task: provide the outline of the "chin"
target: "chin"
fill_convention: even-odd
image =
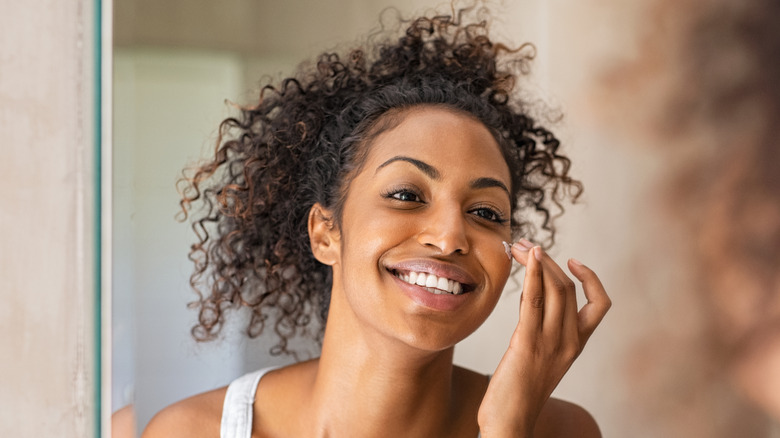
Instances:
[[[402,332],[396,333],[394,337],[404,344],[416,350],[434,353],[446,350],[451,349],[458,343],[462,341],[472,334],[478,327],[468,328],[461,326],[453,328],[451,323],[447,324],[441,324],[431,320],[427,320],[413,326],[409,326]]]

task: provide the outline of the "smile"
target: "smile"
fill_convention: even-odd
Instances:
[[[440,277],[430,273],[420,272],[402,272],[394,271],[393,274],[404,282],[414,285],[420,286],[427,291],[434,294],[447,294],[458,295],[465,292],[464,287],[461,283],[444,277]]]

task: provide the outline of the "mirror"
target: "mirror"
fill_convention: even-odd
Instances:
[[[226,384],[241,373],[264,366],[290,362],[293,358],[269,356],[266,339],[246,340],[237,317],[224,329],[221,340],[198,345],[189,334],[197,316],[186,304],[196,298],[188,283],[192,266],[186,255],[195,237],[188,225],[176,222],[179,198],[174,186],[183,168],[212,152],[219,122],[231,113],[233,102],[240,105],[254,102],[260,85],[290,74],[298,62],[342,43],[344,47],[377,27],[381,11],[392,3],[387,0],[235,0],[216,2],[205,0],[172,0],[163,2],[132,0],[116,3],[114,11],[114,166],[113,354],[112,411],[134,402],[140,430],[162,407],[190,395]],[[640,238],[634,230],[641,220],[642,200],[638,197],[659,175],[648,152],[615,148],[605,136],[584,124],[577,114],[587,113],[587,106],[573,110],[578,89],[597,71],[586,50],[579,50],[597,37],[571,41],[571,34],[589,28],[580,18],[603,14],[603,10],[539,0],[523,0],[494,5],[496,34],[514,43],[533,42],[538,50],[531,79],[522,85],[532,100],[544,101],[566,115],[557,132],[574,162],[574,173],[586,186],[585,202],[570,208],[559,222],[558,244],[551,254],[561,259],[576,256],[601,269],[602,277],[614,292],[634,288],[633,268],[621,254]],[[621,430],[623,396],[628,390],[614,376],[618,356],[631,344],[631,322],[619,315],[607,319],[580,359],[558,388],[557,395],[587,405],[605,431]],[[492,318],[456,349],[456,363],[486,374],[492,373],[504,352],[517,318],[519,279],[511,279]],[[450,8],[439,1],[392,1],[403,16],[435,7],[446,13]],[[643,302],[623,303],[624,308],[641,307]],[[631,42],[610,41],[609,49]],[[608,155],[608,163],[594,158]],[[616,189],[616,179],[627,183]],[[571,69],[572,64],[589,68]]]

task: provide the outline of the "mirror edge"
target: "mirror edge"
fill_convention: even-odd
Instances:
[[[99,191],[96,201],[97,246],[96,293],[95,317],[97,322],[96,339],[96,371],[99,381],[95,391],[96,420],[95,431],[97,437],[111,437],[112,366],[111,355],[112,262],[112,159],[112,113],[113,95],[112,91],[113,59],[113,0],[94,0],[95,16],[95,102],[97,110],[95,112],[96,185]]]

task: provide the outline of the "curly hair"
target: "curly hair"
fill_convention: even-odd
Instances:
[[[270,319],[278,339],[270,354],[290,354],[289,339],[304,334],[320,342],[330,300],[331,270],[314,258],[308,240],[307,220],[310,209],[316,202],[334,212],[336,224],[340,224],[340,214],[351,178],[359,170],[373,138],[399,123],[404,110],[418,105],[434,105],[469,114],[482,122],[495,136],[512,175],[512,233],[533,238],[539,224],[551,245],[554,239],[553,212],[563,212],[562,201],[568,196],[576,200],[582,190],[581,184],[569,177],[570,160],[558,152],[559,140],[527,114],[527,104],[515,98],[515,79],[527,73],[527,64],[533,57],[533,46],[525,45],[513,50],[488,38],[486,22],[463,24],[464,9],[455,16],[442,15],[401,22],[407,27],[400,37],[386,38],[349,51],[346,55],[323,53],[310,66],[302,65],[296,75],[263,87],[257,105],[240,109],[240,115],[222,121],[214,157],[182,177],[181,205],[185,218],[197,200],[203,208],[192,224],[198,238],[189,254],[196,267],[189,281],[200,298],[191,305],[199,309],[198,324],[191,330],[196,340],[211,340],[220,332],[228,308],[246,307],[252,310],[246,333],[252,338],[261,334]],[[314,317],[319,318],[320,330],[309,330]]]

